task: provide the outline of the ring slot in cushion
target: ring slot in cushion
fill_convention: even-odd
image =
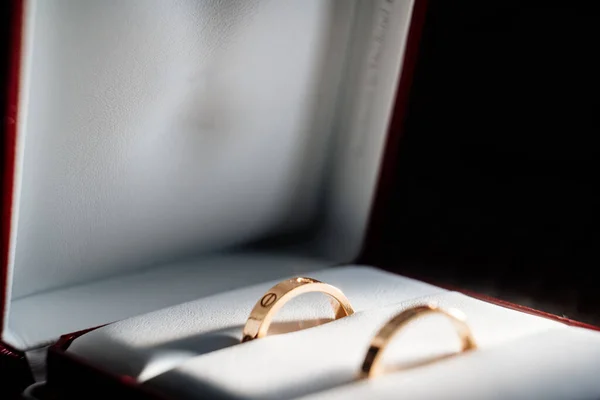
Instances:
[[[441,308],[455,307],[464,311],[468,317],[468,322],[479,345],[483,350],[554,328],[569,329],[556,322],[503,308],[454,292],[446,292],[428,296],[406,300],[398,304],[385,307],[371,308],[353,315],[315,328],[257,340],[196,357],[146,382],[150,386],[178,399],[195,399],[200,394],[208,394],[212,397],[262,399],[287,399],[351,383],[356,377],[371,339],[377,330],[393,315],[415,305],[435,300]],[[459,340],[448,320],[440,315],[432,315],[415,321],[393,341],[384,356],[384,365],[405,366],[432,360],[457,353],[459,349]],[[371,291],[369,283],[362,281],[365,294]]]
[[[600,370],[600,334],[579,328],[566,328],[554,329],[515,339],[497,347],[483,349],[428,366],[386,375],[370,381],[354,382],[337,388],[306,396],[302,400],[377,399],[445,400],[474,399],[497,400],[528,400],[533,399],[556,400],[579,400],[600,398],[600,380],[597,375]]]
[[[223,293],[114,323],[91,332],[75,340],[68,351],[86,359],[93,364],[112,372],[145,380],[189,358],[238,343],[242,335],[243,326],[257,300],[271,287],[280,281],[278,280]],[[373,268],[352,266],[326,269],[305,275],[333,285],[342,290],[357,311],[376,308],[424,296],[445,292],[444,289]],[[322,294],[310,293],[294,299],[278,313],[276,321],[320,320],[333,317],[331,307]]]

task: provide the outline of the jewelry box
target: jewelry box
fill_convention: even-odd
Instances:
[[[600,336],[595,327],[451,287],[442,282],[430,283],[402,275],[402,268],[384,270],[369,257],[386,211],[404,125],[427,4],[423,0],[333,1],[118,1],[18,0],[11,3],[11,43],[3,176],[0,374],[3,392],[13,396],[38,381],[60,398],[124,395],[128,398],[340,398],[387,397],[404,392],[412,398],[464,394],[465,386],[481,399],[508,385],[507,397],[600,394],[594,373],[600,366]],[[390,315],[424,301],[461,309],[465,313],[480,347],[470,354],[364,383],[351,380],[370,337]],[[354,305],[356,316],[239,345],[238,335],[253,304],[275,282],[294,276],[309,276],[339,287]],[[417,358],[453,349],[453,336],[426,324],[403,342],[414,344],[402,350]],[[306,296],[284,310],[281,321],[324,321],[332,313],[318,297]],[[438,381],[436,392],[423,392],[425,381]],[[553,377],[543,388],[539,381]]]

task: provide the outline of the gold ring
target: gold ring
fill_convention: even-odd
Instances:
[[[466,322],[465,316],[459,311],[454,309],[448,310],[441,309],[434,305],[421,305],[405,310],[388,321],[377,333],[372,340],[361,368],[360,375],[361,378],[371,378],[380,374],[381,370],[380,366],[382,352],[397,333],[411,321],[426,314],[435,313],[441,314],[449,318],[456,330],[462,343],[462,347],[461,351],[471,350],[477,348],[476,343],[469,327]]]
[[[287,302],[298,295],[310,292],[321,292],[329,296],[336,301],[332,303],[335,314],[335,320],[347,316],[352,315],[354,311],[349,301],[343,293],[335,287],[311,278],[303,277],[298,277],[283,281],[274,286],[257,302],[252,310],[243,330],[242,343],[248,341],[266,336],[269,327],[272,319],[276,312]]]

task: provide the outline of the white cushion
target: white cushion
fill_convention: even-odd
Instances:
[[[75,340],[68,351],[114,373],[128,375],[141,380],[146,380],[187,359],[221,348],[237,345],[242,335],[242,329],[253,306],[267,290],[281,279],[223,293],[114,323],[91,332]],[[336,286],[344,292],[356,310],[368,310],[419,297],[445,292],[444,289],[369,267],[348,266],[328,269],[304,274]],[[319,320],[333,317],[330,304],[326,296],[316,293],[301,296],[293,300],[278,315],[277,321]]]
[[[9,329],[5,331],[5,341],[18,348],[25,349],[38,347],[42,344],[51,344],[62,334],[73,332],[131,317],[241,287],[325,267],[329,262],[319,258],[303,257],[299,254],[282,254],[267,252],[232,252],[196,258],[188,261],[173,263],[127,275],[123,275],[29,296],[12,301],[9,319]]]
[[[350,383],[355,380],[372,338],[376,331],[392,316],[408,307],[433,301],[446,308],[453,307],[459,308],[467,314],[471,328],[481,349],[485,350],[530,335],[562,326],[557,322],[517,312],[486,303],[455,292],[445,292],[429,296],[411,299],[392,306],[365,309],[349,317],[310,329],[241,344],[193,358],[144,383],[174,398],[183,399],[197,399],[200,393],[234,398],[269,399],[281,399],[292,398]],[[397,338],[384,355],[384,362],[393,365],[404,365],[453,353],[459,350],[459,339],[450,325],[441,315],[417,321]],[[371,291],[369,283],[365,282],[363,289],[367,296]]]
[[[600,334],[586,329],[565,327],[561,329],[554,329],[515,339],[500,346],[486,348],[426,366],[390,374],[371,381],[355,382],[316,394],[302,397],[302,400],[379,399],[444,400],[480,399],[491,400],[529,400],[533,399],[556,400],[587,400],[600,398],[600,380],[597,375],[600,370]]]
[[[354,398],[396,398],[400,393],[409,398],[464,398],[499,399],[508,398],[583,399],[600,397],[600,384],[596,377],[600,362],[600,333],[567,326],[555,321],[501,307],[424,283],[369,267],[347,266],[316,271],[304,274],[337,286],[345,293],[356,309],[356,314],[334,321],[327,297],[313,292],[294,299],[279,312],[274,325],[286,332],[241,344],[242,328],[254,304],[277,280],[230,291],[118,322],[88,333],[74,341],[68,352],[112,373],[127,375],[171,398],[188,399],[206,398],[287,399],[305,396],[306,400]],[[373,335],[390,317],[412,306],[433,302],[444,308],[457,308],[465,313],[479,348],[466,354],[457,354],[460,341],[445,317],[432,315],[414,322],[394,339],[384,354],[385,375],[369,381],[357,381],[357,375]],[[308,328],[290,332],[290,327],[304,327]],[[312,321],[326,322],[314,327]]]

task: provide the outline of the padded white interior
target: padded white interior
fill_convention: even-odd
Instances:
[[[267,282],[197,300],[118,322],[95,330],[75,340],[68,351],[86,359],[92,363],[113,372],[144,380],[156,375],[186,359],[223,347],[231,346],[238,343],[242,335],[242,329],[253,306],[266,291],[281,279]],[[307,273],[306,275],[336,286],[344,292],[356,310],[367,310],[411,299],[443,292],[444,289],[369,267],[345,266]],[[331,307],[325,295],[312,296],[307,294],[296,299],[284,307],[276,321],[319,320],[333,317]]]
[[[600,370],[600,334],[585,329],[564,327],[552,329],[512,340],[501,345],[487,348],[418,368],[406,370],[382,376],[374,380],[351,383],[334,389],[303,397],[302,400],[384,399],[444,400],[474,399],[497,400],[513,399],[518,400],[540,399],[549,400],[588,400],[600,398],[600,380],[597,375]]]
[[[129,275],[115,277],[69,288],[64,290],[45,292],[20,299],[13,302],[9,321],[13,335],[11,343],[17,343],[22,348],[29,348],[41,344],[51,343],[62,334],[92,327],[105,323],[160,309],[168,305],[182,303],[241,287],[287,276],[323,268],[326,264],[322,259],[304,258],[296,254],[256,253],[241,252],[208,256],[184,262],[170,264]]]
[[[13,285],[13,298],[146,267],[190,254],[225,248],[262,237],[290,217],[292,206],[310,204],[295,196],[314,195],[320,168],[302,169],[305,165],[322,165],[327,148],[322,140],[331,132],[329,124],[315,125],[315,110],[324,108],[329,119],[333,119],[334,95],[341,76],[345,52],[330,52],[329,44],[345,49],[351,20],[337,25],[337,11],[350,20],[353,2],[293,1],[197,1],[131,0],[125,1],[55,0],[33,2],[29,14],[32,38],[28,83],[29,89]],[[333,79],[326,75],[335,63]],[[304,209],[292,208],[302,216]],[[330,43],[333,35],[340,43]]]
[[[199,394],[210,393],[210,397],[265,399],[287,399],[349,383],[354,380],[367,351],[371,339],[375,333],[387,320],[400,311],[417,304],[435,302],[443,308],[455,307],[461,310],[468,316],[469,324],[480,347],[485,350],[522,337],[559,327],[557,322],[513,311],[474,299],[456,292],[445,292],[427,296],[408,299],[386,307],[366,308],[349,317],[310,329],[253,341],[193,358],[145,383],[174,398],[183,399],[196,399]],[[451,354],[459,350],[459,340],[451,325],[440,316],[436,316],[414,322],[413,326],[400,334],[387,351],[383,359],[387,364],[405,366],[423,360],[430,360]],[[372,289],[368,283],[362,288],[367,297]]]
[[[174,260],[199,258],[280,233],[302,228],[319,214],[323,229],[311,244],[327,264],[352,259],[359,251],[376,182],[386,132],[402,60],[413,0],[363,2],[340,0],[235,1],[151,0],[104,1],[86,0],[26,1],[15,193],[8,298],[2,339],[20,349],[40,346],[73,329],[81,329],[175,304],[206,293],[205,274],[232,274],[231,287],[237,287],[241,264],[216,270],[208,264],[189,263],[180,268]],[[284,267],[271,278],[291,272]],[[165,285],[159,291],[153,275]],[[129,286],[118,283],[137,281],[141,283]],[[201,265],[199,273],[188,265]]]
[[[340,95],[337,124],[340,133],[333,138],[334,150],[328,166],[330,172],[327,183],[328,192],[324,199],[325,207],[321,243],[324,252],[340,260],[353,260],[354,254],[351,249],[359,248],[362,244],[364,232],[373,198],[373,191],[364,189],[374,185],[378,177],[383,149],[391,113],[394,105],[395,90],[400,76],[399,72],[405,52],[406,40],[411,19],[414,0],[375,0],[357,3],[356,18],[346,76]]]

